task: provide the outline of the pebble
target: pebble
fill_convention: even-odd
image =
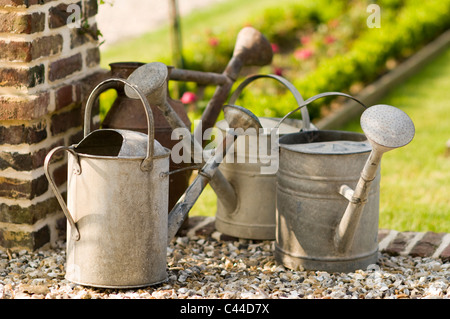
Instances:
[[[171,242],[167,250],[168,280],[161,284],[144,288],[128,289],[106,289],[87,287],[72,283],[65,279],[65,244],[61,241],[53,247],[32,252],[24,250],[16,252],[0,250],[0,299],[181,299],[185,298],[196,299],[229,299],[233,298],[244,299],[274,298],[279,299],[450,299],[450,263],[444,263],[441,259],[406,256],[391,256],[380,253],[377,264],[349,273],[330,273],[322,271],[290,270],[277,263],[273,256],[273,242],[245,240],[229,241],[218,241],[210,237],[178,237]]]

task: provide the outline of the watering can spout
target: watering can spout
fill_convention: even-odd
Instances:
[[[185,218],[205,187],[213,178],[218,171],[218,168],[228,149],[234,145],[234,141],[238,136],[239,132],[244,131],[250,128],[257,130],[262,127],[257,117],[252,113],[246,109],[235,105],[226,105],[223,109],[225,119],[233,130],[227,134],[220,145],[216,147],[214,154],[206,162],[191,185],[187,189],[173,208],[169,214],[168,219],[168,244],[172,240],[183,223]]]
[[[183,128],[188,129],[184,123],[167,101],[167,79],[168,75],[167,66],[160,62],[151,62],[140,67],[129,76],[128,81],[138,86],[144,93],[150,101],[159,108],[172,128]],[[237,204],[237,198],[233,187],[220,172],[217,172],[209,182],[215,193],[221,195],[230,211],[234,211]],[[205,164],[204,157],[207,157],[203,150],[202,145],[192,136],[189,138],[183,138],[181,142],[185,144],[183,149],[191,150],[191,154],[195,163],[201,163]],[[125,92],[129,98],[138,98],[137,94],[130,88],[126,87]]]
[[[361,126],[368,140],[372,147],[372,150],[365,164],[358,182],[354,190],[345,184],[340,187],[339,193],[345,197],[349,202],[335,233],[334,242],[336,250],[340,253],[344,253],[348,251],[352,245],[354,236],[368,196],[372,181],[375,179],[381,160],[383,154],[388,151],[407,145],[413,139],[415,132],[415,128],[413,123],[406,113],[390,105],[375,105],[365,110],[361,117]]]
[[[232,58],[232,62],[229,63],[225,71],[228,77],[235,79],[237,78],[239,71],[242,66],[247,66],[251,65],[258,66],[263,66],[271,63],[273,56],[272,48],[270,42],[259,31],[252,27],[248,26],[241,29],[237,36]]]

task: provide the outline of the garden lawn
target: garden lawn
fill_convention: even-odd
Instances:
[[[412,142],[405,147],[388,152],[383,156],[381,168],[380,215],[380,228],[394,229],[400,231],[419,231],[450,232],[450,154],[446,156],[446,141],[450,140],[450,49],[403,84],[397,87],[378,104],[388,104],[398,107],[407,113],[415,124],[416,134]],[[342,129],[361,132],[359,120],[355,120]]]

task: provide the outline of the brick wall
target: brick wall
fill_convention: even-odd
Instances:
[[[43,164],[46,154],[53,148],[60,145],[71,145],[81,139],[82,127],[83,104],[93,86],[100,81],[103,73],[99,66],[99,52],[95,17],[97,9],[97,0],[0,0],[0,247],[32,250],[65,236],[66,221],[44,175]],[[55,168],[54,176],[64,194],[66,179],[66,160],[62,155],[51,166]],[[81,28],[67,18],[74,12],[66,8],[73,4],[78,5],[89,27]]]

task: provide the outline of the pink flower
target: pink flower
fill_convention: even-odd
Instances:
[[[282,68],[278,67],[274,67],[273,71],[275,75],[282,76],[283,70]]]
[[[196,95],[192,92],[190,92],[188,91],[183,94],[180,100],[181,102],[185,104],[189,104],[195,102],[197,99]]]
[[[306,44],[310,43],[311,39],[311,37],[309,36],[302,36],[300,40],[302,45],[308,45]]]
[[[335,42],[336,40],[336,38],[330,35],[326,36],[324,39],[324,43],[327,44],[331,44]]]
[[[313,54],[313,51],[310,49],[297,49],[294,53],[294,57],[298,60],[306,60],[310,58]]]
[[[208,42],[210,46],[215,47],[219,44],[219,39],[215,37],[210,37],[212,38],[209,38]]]
[[[278,53],[279,51],[279,46],[277,44],[273,43],[271,45],[273,53]]]

